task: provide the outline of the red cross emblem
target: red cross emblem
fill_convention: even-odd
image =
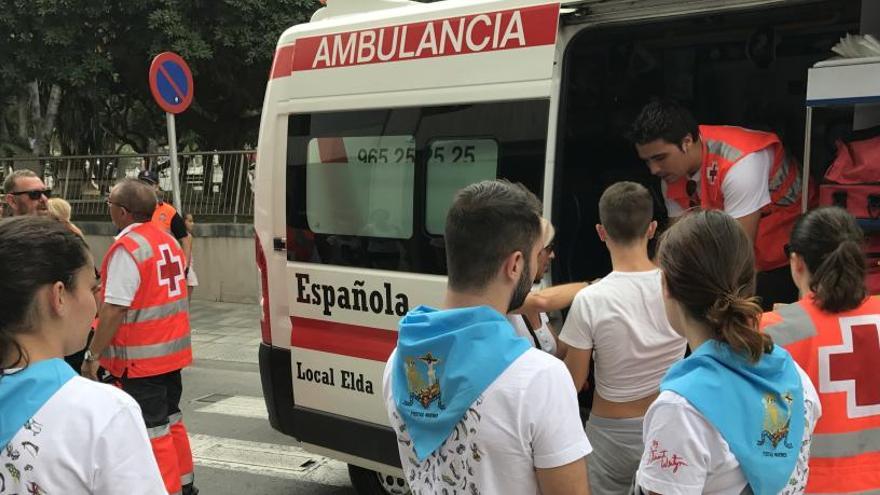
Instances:
[[[158,279],[160,286],[167,286],[169,297],[177,296],[181,294],[183,286],[185,282],[185,274],[180,256],[175,256],[172,252],[168,244],[161,244],[159,249],[162,256],[157,263]]]
[[[710,185],[711,183],[713,186],[718,175],[718,161],[713,161],[710,167],[707,172],[707,179]]]
[[[873,315],[841,318],[840,325],[843,341],[842,345],[821,347],[819,351],[819,377],[820,393],[846,392],[847,414],[849,418],[865,417],[880,414],[880,380],[876,375],[875,367],[880,355],[880,317]]]

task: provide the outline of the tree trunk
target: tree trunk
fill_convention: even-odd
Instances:
[[[37,156],[44,156],[42,143],[40,137],[43,121],[41,111],[40,93],[38,81],[34,80],[28,84],[30,98],[30,102],[32,133],[29,137],[33,153]]]
[[[22,143],[28,143],[28,131],[27,108],[28,102],[26,98],[20,95],[15,100],[17,109],[18,125],[18,137]]]
[[[32,147],[33,153],[37,156],[45,156],[49,154],[49,148],[62,95],[61,87],[56,84],[52,84],[46,108],[44,115],[40,99],[40,93],[38,81],[32,81],[29,85],[31,100],[31,116],[34,134]]]

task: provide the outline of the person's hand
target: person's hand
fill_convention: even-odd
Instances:
[[[100,364],[97,360],[94,361],[84,360],[81,369],[81,373],[83,377],[90,379],[94,381],[98,381],[98,377],[97,375]]]

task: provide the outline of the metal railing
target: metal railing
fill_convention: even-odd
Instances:
[[[110,219],[106,199],[113,184],[122,177],[136,177],[140,171],[149,168],[159,171],[160,188],[165,192],[165,200],[171,202],[171,172],[168,154],[122,155],[59,156],[32,158],[0,158],[0,182],[14,169],[28,168],[38,173],[55,195],[66,199],[72,205],[72,219],[77,220],[101,220]],[[179,153],[182,213],[192,213],[199,222],[251,222],[255,203],[253,190],[256,154],[253,150]]]

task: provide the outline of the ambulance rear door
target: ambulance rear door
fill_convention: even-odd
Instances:
[[[271,297],[272,345],[276,352],[289,351],[289,382],[271,384],[270,388],[289,387],[293,408],[276,412],[306,448],[368,469],[400,473],[395,435],[389,427],[382,397],[382,378],[385,364],[396,343],[398,321],[408,310],[419,305],[441,306],[446,272],[443,233],[446,212],[457,189],[479,180],[499,177],[521,182],[541,197],[553,172],[548,138],[559,13],[559,1],[513,0],[474,1],[454,0],[429,4],[394,2],[404,6],[358,13],[358,6],[390,6],[388,1],[334,2],[311,23],[289,29],[280,40],[264,106],[259,154],[266,161],[257,190],[273,198],[265,204],[267,222],[257,221],[258,235],[286,240],[286,251],[271,252],[266,284],[273,289],[284,288],[285,298]]]

